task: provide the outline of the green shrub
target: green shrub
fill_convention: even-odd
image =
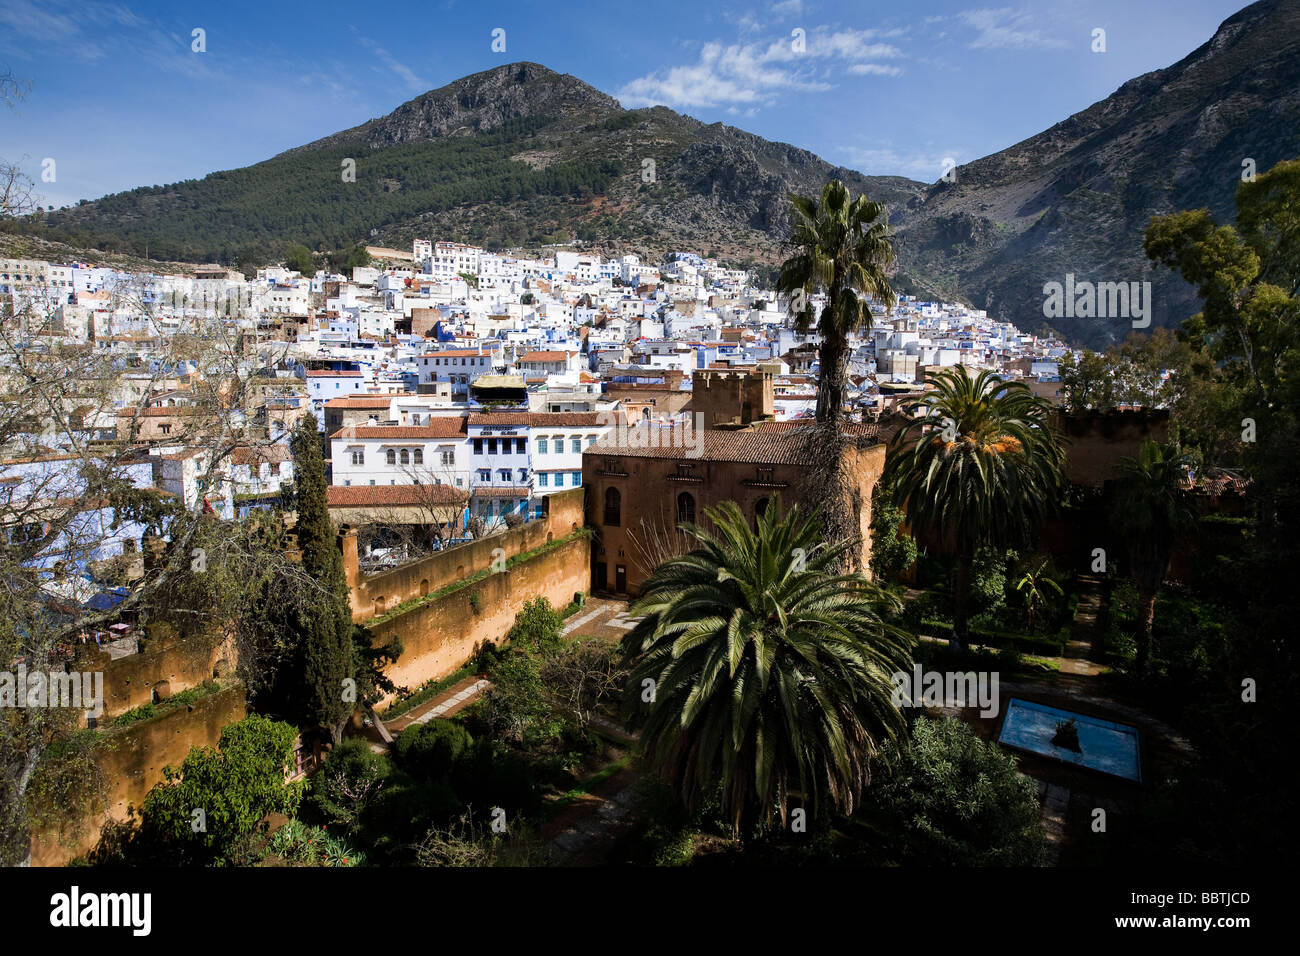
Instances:
[[[1044,840],[1035,783],[1017,772],[1014,759],[995,744],[980,740],[966,723],[951,717],[939,721],[918,717],[912,727],[910,747],[892,746],[890,757],[895,770],[874,788],[875,793],[874,824],[886,850],[897,862],[927,866],[1030,866],[1039,864],[1043,858]]]
[[[252,835],[265,829],[263,818],[272,813],[295,814],[304,790],[301,783],[285,784],[285,774],[292,765],[297,730],[291,725],[252,714],[241,721],[224,727],[216,750],[192,747],[179,768],[164,767],[165,781],[156,785],[144,799],[140,846],[152,857],[176,862],[220,865],[240,861],[246,856]]]
[[[449,777],[456,763],[473,746],[473,738],[461,725],[453,721],[435,718],[423,723],[410,726],[399,735],[394,748],[394,754],[397,764],[415,779],[431,782],[445,780]]]
[[[306,805],[313,814],[329,825],[337,825],[350,830],[359,825],[361,818],[383,787],[392,770],[391,764],[386,757],[373,751],[365,740],[351,737],[333,748],[320,769],[311,780]]]
[[[516,617],[515,623],[508,635],[509,641],[514,645],[530,651],[546,654],[556,652],[561,644],[561,636],[563,628],[563,619],[544,596],[526,602]]]

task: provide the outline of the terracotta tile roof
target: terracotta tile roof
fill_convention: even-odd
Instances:
[[[479,486],[474,488],[474,496],[481,498],[528,498],[531,493],[531,489],[527,487],[509,487]]]
[[[326,401],[324,407],[339,409],[356,409],[387,408],[394,397],[400,397],[413,394],[408,392],[402,392],[389,395],[367,396],[353,396],[336,398]]]
[[[451,505],[464,503],[468,498],[467,493],[447,485],[434,485],[346,486],[331,485],[328,490],[328,506],[332,508],[357,507]]]
[[[680,425],[675,427],[638,425],[629,432],[618,430],[609,432],[584,451],[584,456],[625,457],[696,460],[782,465],[806,465],[809,460],[800,437],[786,431],[683,430]]]
[[[530,418],[530,414],[526,412],[502,412],[500,413],[471,413],[468,418],[469,425],[474,426],[496,425],[503,426],[528,426]]]
[[[512,426],[527,426],[535,428],[560,427],[592,427],[614,424],[608,414],[596,412],[504,412],[500,413],[470,413],[469,424],[475,426],[505,425]]]
[[[554,362],[567,361],[568,357],[577,353],[573,351],[538,351],[528,352],[517,360],[521,363],[528,362]]]
[[[362,372],[353,370],[308,370],[306,373],[308,377],[362,377]]]
[[[879,441],[883,440],[889,430],[876,423],[848,422],[841,426],[843,433],[857,437],[872,439]],[[762,433],[788,433],[798,428],[814,425],[814,419],[792,419],[783,421],[766,421],[755,423],[754,430]]]
[[[428,425],[418,426],[346,425],[331,435],[331,439],[453,439],[463,438],[466,434],[466,418],[462,416],[441,416],[431,418]]]

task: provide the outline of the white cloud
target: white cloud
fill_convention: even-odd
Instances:
[[[631,80],[615,94],[626,107],[661,105],[691,108],[741,104],[753,107],[771,104],[781,92],[817,92],[833,88],[833,70],[839,66],[856,75],[896,76],[903,72],[899,66],[878,61],[902,58],[902,50],[879,39],[886,34],[871,30],[831,30],[820,26],[803,34],[803,49],[797,47],[793,35],[765,43],[751,42],[726,45],[715,40],[704,44],[695,63],[664,68]]]
[[[896,66],[874,63],[851,64],[847,69],[849,73],[857,75],[877,75],[896,76],[901,75],[902,69]]]
[[[1065,41],[1044,31],[1037,23],[1033,15],[1026,10],[1016,11],[1009,7],[992,9],[987,8],[962,11],[956,15],[964,23],[978,32],[969,45],[971,49],[1053,49],[1066,47]]]
[[[358,35],[358,40],[373,54],[374,58],[404,80],[413,92],[426,92],[432,85],[417,75],[404,64],[398,60],[375,41],[367,37]]]

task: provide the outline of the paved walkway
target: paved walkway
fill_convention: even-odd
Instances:
[[[474,676],[469,676],[456,683],[431,699],[419,705],[412,710],[390,721],[384,720],[386,728],[395,736],[411,724],[421,724],[435,718],[450,717],[462,710],[476,699],[485,690],[492,685],[485,679]]]
[[[628,606],[627,601],[607,598],[591,598],[582,610],[567,620],[562,633],[564,637],[579,636],[589,636],[613,642],[621,640],[624,635],[635,627],[640,618],[630,617],[627,612]]]

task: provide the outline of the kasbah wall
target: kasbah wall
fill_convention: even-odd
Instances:
[[[163,779],[163,767],[180,765],[192,746],[216,746],[223,727],[246,716],[246,695],[243,683],[234,681],[189,705],[104,733],[97,759],[107,790],[107,809],[82,822],[80,832],[62,834],[52,827],[32,833],[32,866],[59,866],[87,852],[98,842],[103,824],[110,820],[121,822],[130,818],[132,808],[139,809],[150,789]]]
[[[364,576],[359,573],[356,534],[350,529],[341,529],[344,567],[349,586],[354,622],[363,623],[407,601],[419,598],[479,572],[489,570],[501,549],[508,558],[562,538],[582,527],[584,520],[584,489],[580,487],[545,496],[543,517],[502,533],[484,538],[375,575]],[[570,593],[558,607],[566,606],[573,597]]]
[[[403,654],[386,672],[396,685],[410,689],[452,672],[465,663],[487,642],[501,643],[525,601],[544,596],[556,610],[567,605],[590,585],[590,543],[586,535],[574,535],[583,525],[584,488],[577,488],[548,496],[544,516],[519,527],[378,575],[362,578],[356,571],[355,535],[343,534],[344,562],[353,596],[354,621],[370,622],[378,612],[424,596],[486,570],[484,578],[371,625],[375,647],[387,646],[396,635],[402,638]],[[542,548],[550,548],[499,573],[492,570],[494,561]]]
[[[456,670],[487,641],[501,642],[525,601],[544,595],[556,609],[565,606],[590,584],[590,544],[586,535],[573,535],[583,523],[583,488],[550,495],[545,516],[519,527],[366,579],[357,574],[356,533],[342,529],[340,540],[352,595],[354,619],[365,623],[383,609],[432,592],[491,568],[494,560],[553,545],[534,557],[375,625],[375,646],[385,645],[397,634],[403,638],[404,653],[388,672],[398,686],[412,688]],[[60,866],[94,848],[106,821],[126,822],[153,786],[162,781],[164,766],[179,766],[192,747],[216,747],[223,727],[247,716],[245,685],[229,677],[235,657],[231,638],[201,634],[183,637],[161,625],[152,626],[142,652],[110,661],[109,654],[91,646],[83,649],[76,668],[104,673],[105,708],[101,725],[140,705],[198,686],[205,680],[219,679],[220,689],[193,702],[117,729],[104,730],[97,760],[107,788],[106,809],[85,822],[76,833],[61,833],[53,826],[32,833],[32,865]],[[471,606],[470,595],[478,594],[478,611]]]

